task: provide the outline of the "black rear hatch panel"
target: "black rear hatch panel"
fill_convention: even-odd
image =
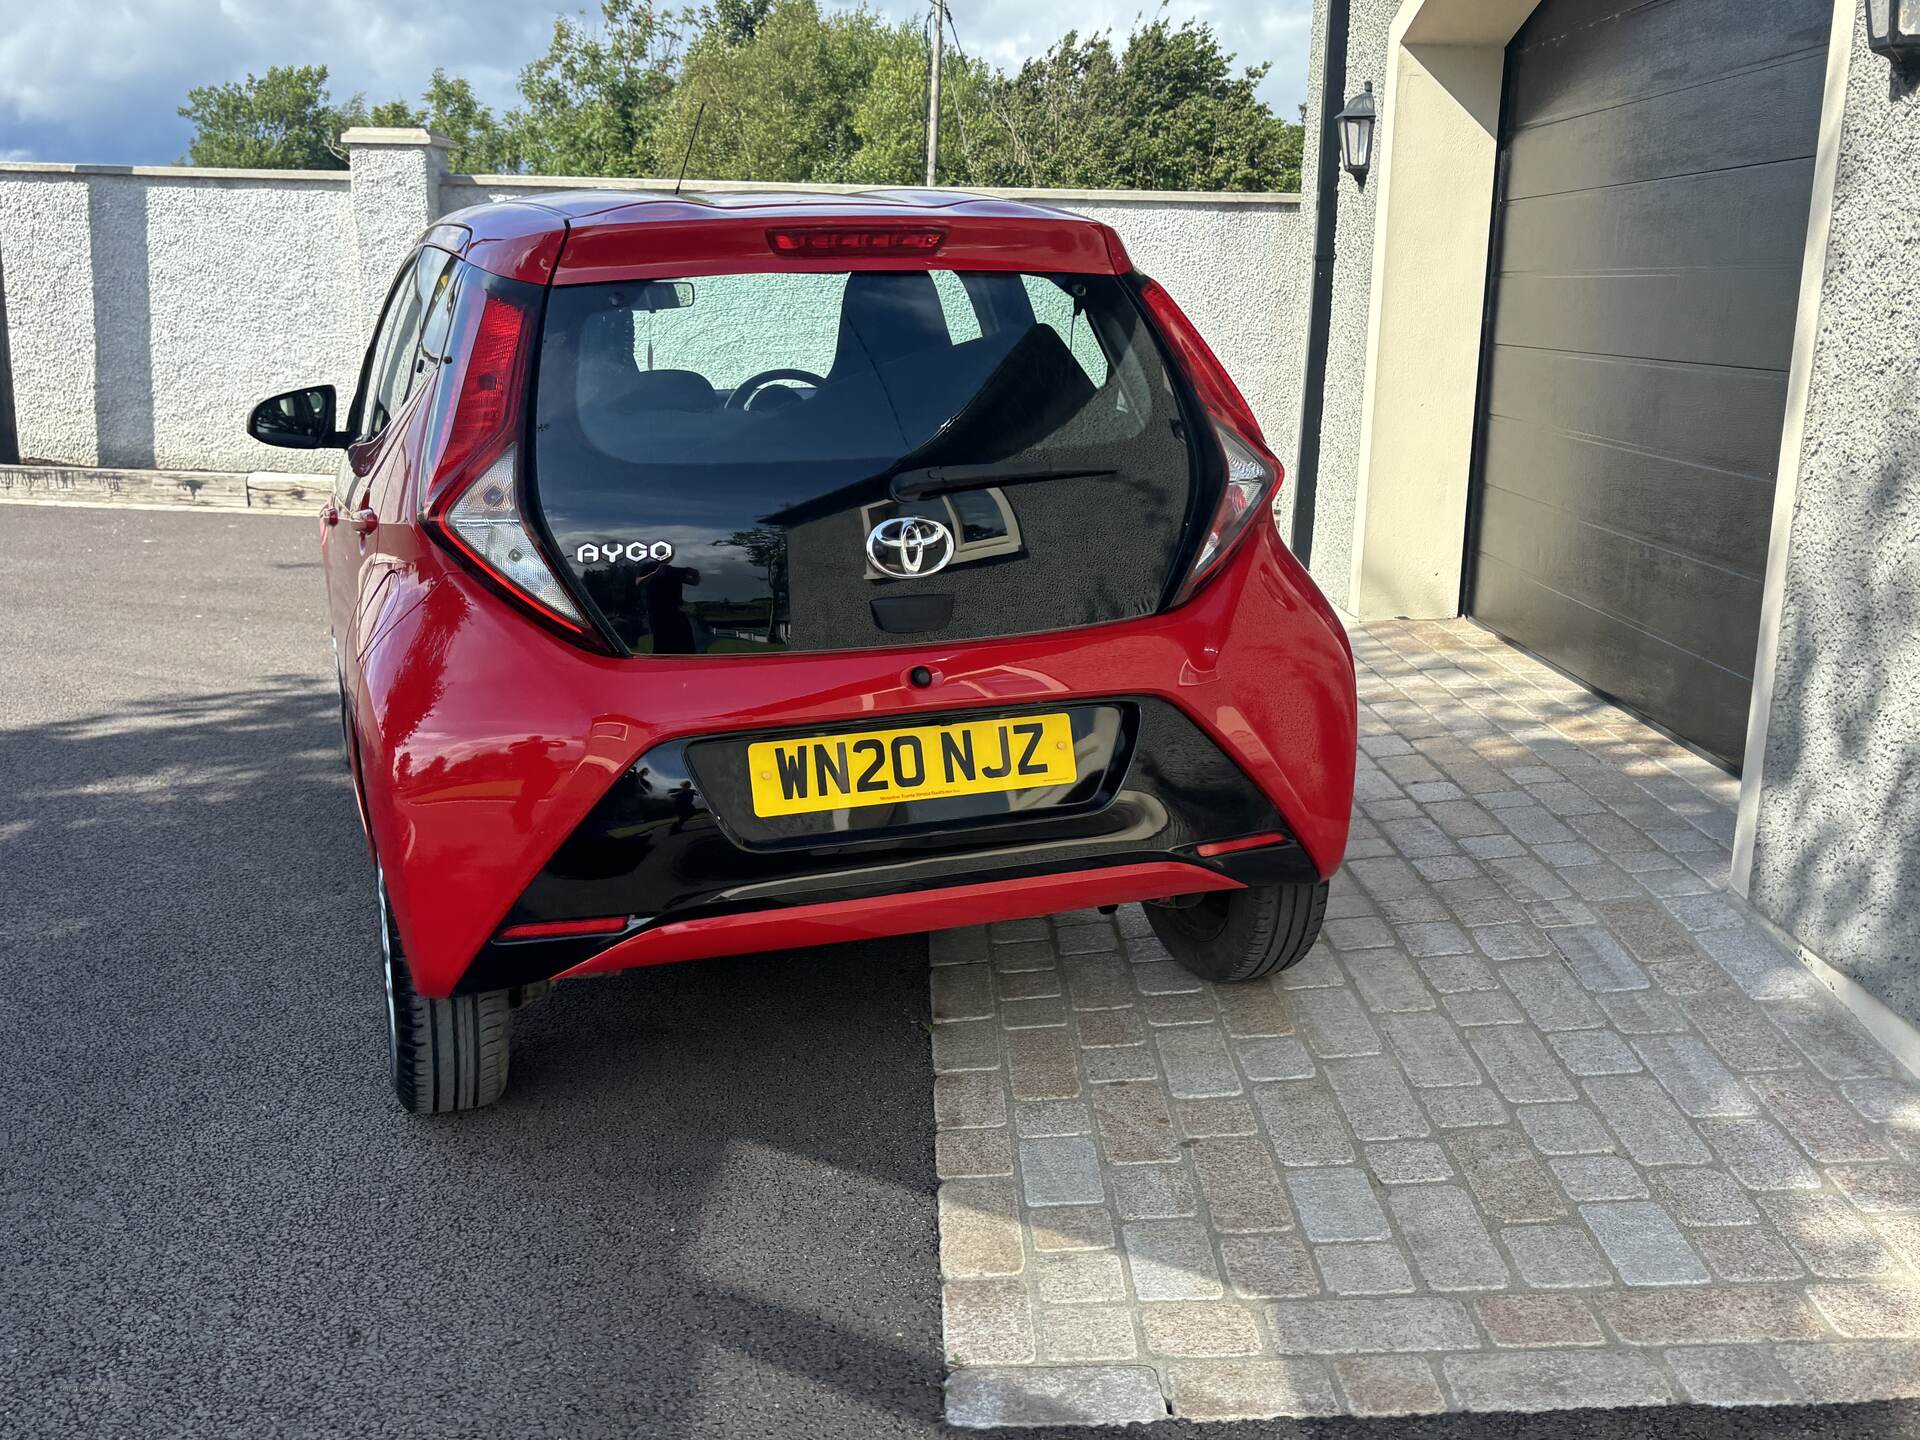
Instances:
[[[1187,388],[1167,365],[1129,282],[1111,276],[914,272],[719,275],[672,287],[662,282],[555,287],[550,293],[537,375],[531,492],[564,571],[613,638],[631,654],[749,654],[772,650],[825,651],[1014,636],[1154,614],[1183,570],[1212,466],[1198,446]],[[902,517],[932,522],[947,533],[916,575],[875,529]]]

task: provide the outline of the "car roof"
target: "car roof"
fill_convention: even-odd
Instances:
[[[826,211],[841,219],[861,216],[901,220],[933,211],[1057,220],[1063,218],[1085,220],[1069,212],[1029,202],[946,189],[884,188],[855,192],[789,191],[756,188],[733,191],[707,190],[679,194],[586,189],[548,193],[476,205],[445,218],[484,233],[492,220],[524,205],[553,212],[556,223],[618,218],[621,223],[660,223],[701,218],[720,220],[751,210],[761,219],[810,219]]]
[[[742,239],[753,237],[746,249],[763,248],[766,229],[786,225],[857,225],[864,220],[896,226],[921,221],[948,231],[953,262],[1013,269],[1029,263],[1052,269],[1115,272],[1126,254],[1108,226],[1068,211],[1024,201],[946,189],[889,188],[845,193],[786,191],[775,189],[679,193],[583,189],[503,199],[452,212],[429,229],[428,240],[510,278],[571,283],[592,279],[636,278],[647,273],[715,273],[741,268]],[[1003,251],[996,261],[982,254],[988,247]]]

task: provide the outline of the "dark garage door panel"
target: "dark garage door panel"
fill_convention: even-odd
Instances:
[[[1514,275],[1503,278],[1494,339],[1500,346],[1729,367],[1758,366],[1783,372],[1790,357],[1799,265],[1731,271],[1651,271],[1614,275]]]
[[[1676,649],[1689,651],[1718,669],[1746,673],[1757,637],[1760,581],[1730,568],[1702,563],[1698,558],[1598,523],[1568,522],[1565,515],[1523,495],[1491,489],[1484,495],[1481,516],[1482,556],[1495,558],[1524,575],[1552,578],[1551,589],[1592,610],[1602,611]]]
[[[1495,560],[1483,556],[1476,582],[1480,608],[1474,613],[1489,626],[1536,653],[1551,658],[1576,652],[1581,656],[1580,680],[1636,711],[1668,725],[1711,754],[1737,758],[1743,747],[1750,674],[1713,669],[1688,652],[1640,632],[1604,611],[1584,606]],[[1683,711],[1703,716],[1702,722],[1682,732],[1664,717]]]
[[[1514,132],[1706,84],[1739,71],[1769,67],[1814,51],[1824,55],[1832,23],[1832,5],[1819,0],[1629,0],[1544,0],[1516,41],[1523,62],[1511,72],[1507,94],[1510,127]]]
[[[1817,128],[1824,79],[1825,43],[1811,53],[1766,68],[1741,72],[1640,101],[1637,124],[1622,128],[1610,109],[1579,115],[1517,135],[1509,153],[1506,195],[1515,200],[1559,192],[1573,178],[1582,186],[1604,186],[1767,163],[1796,150]]]
[[[1829,0],[1544,0],[1509,51],[1489,332],[1476,463],[1467,609],[1493,628],[1733,764],[1741,759],[1824,73]]]
[[[1560,510],[1579,521],[1607,526],[1648,541],[1682,534],[1691,538],[1690,553],[1703,560],[1751,575],[1763,571],[1769,540],[1768,484],[1763,479],[1545,427],[1495,416],[1487,419],[1486,490],[1510,492]]]
[[[1561,275],[1598,270],[1676,269],[1737,270],[1750,266],[1788,266],[1797,271],[1803,259],[1803,240],[1778,222],[1783,209],[1808,202],[1812,181],[1812,159],[1794,159],[1732,170],[1710,171],[1508,201],[1501,267],[1503,275],[1533,272]],[[1686,214],[1688,224],[1672,225],[1669,217]]]
[[[1629,445],[1690,462],[1765,478],[1769,494],[1786,394],[1785,375],[1772,371],[1675,364],[1656,361],[1494,347],[1485,413]]]

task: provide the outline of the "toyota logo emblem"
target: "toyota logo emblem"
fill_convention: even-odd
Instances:
[[[890,578],[907,579],[937,573],[952,561],[955,547],[953,534],[942,522],[915,516],[900,516],[882,522],[870,531],[866,544],[867,557],[877,571]]]

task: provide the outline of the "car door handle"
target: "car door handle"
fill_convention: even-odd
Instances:
[[[348,522],[355,531],[363,535],[370,533],[377,528],[380,522],[377,514],[372,508],[362,507],[351,511],[347,517]]]

